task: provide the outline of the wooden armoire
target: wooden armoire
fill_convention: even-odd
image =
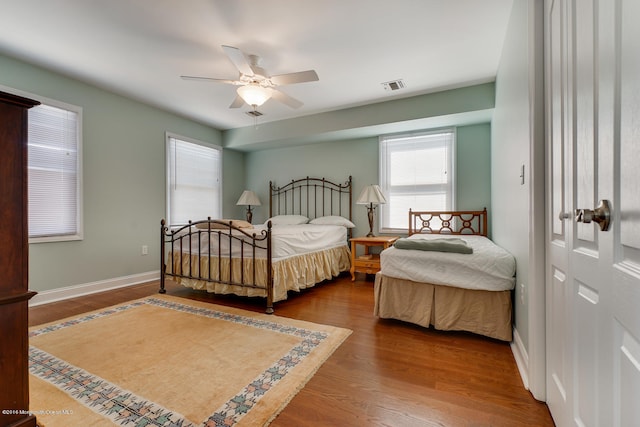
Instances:
[[[39,104],[39,102],[6,93],[0,92],[0,326],[1,330],[0,345],[0,426],[36,426],[35,416],[29,414],[28,333],[28,301],[36,293],[28,291],[28,259],[27,138],[28,109]]]

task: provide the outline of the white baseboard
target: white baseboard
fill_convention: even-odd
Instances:
[[[527,352],[519,335],[517,329],[514,328],[513,333],[514,338],[510,345],[517,366],[522,380],[524,385],[525,389],[529,390],[529,358]]]
[[[36,306],[62,300],[91,294],[147,282],[160,279],[160,270],[120,277],[78,285],[71,286],[38,292],[29,302],[29,306]]]

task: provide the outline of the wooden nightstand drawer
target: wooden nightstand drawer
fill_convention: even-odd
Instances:
[[[384,250],[394,243],[399,238],[392,236],[380,236],[378,237],[368,237],[352,238],[351,241],[352,252],[351,257],[351,269],[352,281],[355,280],[355,272],[359,272],[367,274],[374,274],[380,271],[380,258],[379,254],[371,254],[368,249],[373,246],[377,246]],[[364,255],[358,256],[356,253],[357,245],[364,246]]]
[[[367,274],[375,274],[381,269],[378,267],[356,267],[355,271]]]
[[[378,270],[380,266],[379,262],[370,262],[372,261],[366,262],[362,262],[356,261],[355,264],[356,268],[378,268]]]
[[[362,259],[356,258],[355,261],[355,266],[358,271],[359,271],[363,269],[375,269],[376,271],[380,269],[380,262],[379,255],[375,257],[370,259]]]

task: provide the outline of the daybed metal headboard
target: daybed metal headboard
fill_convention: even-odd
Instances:
[[[335,215],[345,217],[352,221],[352,179],[351,175],[345,183],[335,183],[322,178],[312,178],[308,177],[292,181],[278,188],[271,180],[269,186],[270,190],[269,217],[280,215],[302,215],[311,219],[323,216]]]
[[[415,211],[409,210],[409,226],[408,233],[409,235],[421,233],[446,234],[469,234],[487,236],[487,209],[485,208],[481,211]]]

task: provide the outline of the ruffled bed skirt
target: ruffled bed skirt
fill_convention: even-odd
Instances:
[[[266,259],[255,259],[255,267],[253,260],[246,260],[222,258],[210,257],[187,254],[169,253],[172,263],[167,263],[167,275],[176,272],[198,278],[173,278],[177,282],[186,287],[218,294],[233,294],[241,296],[253,296],[266,297]],[[350,269],[350,251],[347,245],[327,250],[296,256],[273,262],[274,302],[287,299],[287,291],[298,291],[311,287],[320,282],[331,279],[340,273]],[[246,287],[208,281],[210,277],[214,280],[229,282],[255,283],[258,287]],[[229,268],[230,261],[233,266],[230,279]]]

